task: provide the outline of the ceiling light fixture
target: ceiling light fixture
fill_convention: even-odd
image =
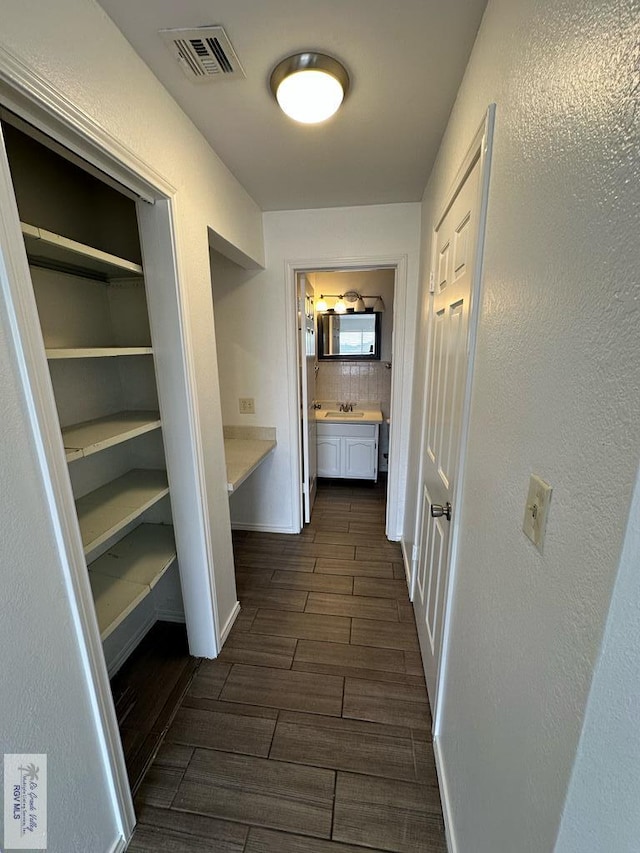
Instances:
[[[270,88],[281,108],[289,117],[301,123],[312,124],[324,121],[335,113],[348,93],[350,82],[347,70],[339,61],[325,54],[309,51],[305,51],[288,57],[276,65],[270,77]]]

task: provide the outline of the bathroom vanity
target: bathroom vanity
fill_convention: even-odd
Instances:
[[[343,412],[339,410],[339,404],[321,404],[322,408],[316,410],[317,448],[317,473],[318,477],[378,480],[378,456],[379,426],[382,420],[381,410],[372,404],[354,405],[352,411]]]

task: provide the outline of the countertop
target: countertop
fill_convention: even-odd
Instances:
[[[317,423],[350,423],[371,424],[382,423],[383,419],[379,404],[363,403],[360,405],[354,405],[354,412],[342,413],[333,417],[326,417],[328,411],[332,411],[339,412],[340,403],[322,403],[322,409],[315,409],[315,418]],[[362,412],[362,416],[356,416],[358,412]]]
[[[224,445],[227,475],[227,491],[232,494],[256,469],[276,447],[275,428],[269,427],[240,427],[224,426]]]

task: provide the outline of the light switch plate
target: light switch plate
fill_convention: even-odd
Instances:
[[[524,516],[523,531],[538,549],[542,553],[547,520],[548,511],[552,493],[552,487],[536,475],[531,475]]]
[[[255,414],[255,402],[254,398],[239,398],[239,409],[240,413],[247,414]]]

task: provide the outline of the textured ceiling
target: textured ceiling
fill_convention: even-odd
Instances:
[[[293,209],[415,201],[421,197],[478,28],[486,0],[362,0],[180,0],[98,0],[103,8],[209,141],[216,152],[263,209]],[[353,88],[339,113],[325,124],[313,127],[294,124],[281,113],[267,88],[271,68],[284,56],[305,49],[318,49],[336,56],[349,68]],[[187,79],[157,32],[163,28],[204,26],[223,24],[245,70],[247,78],[199,85]]]

